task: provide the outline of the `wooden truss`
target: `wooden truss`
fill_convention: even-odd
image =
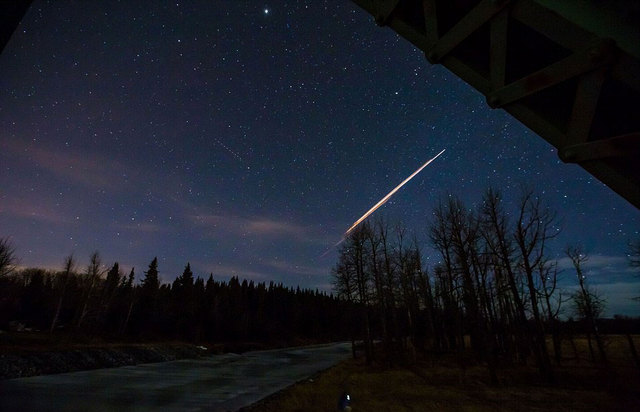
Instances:
[[[443,65],[486,96],[488,104],[493,108],[502,108],[557,148],[559,157],[565,162],[576,163],[640,209],[640,25],[638,21],[638,10],[625,10],[623,1],[548,0],[352,0],[373,16],[378,24],[388,26],[422,50],[430,63]]]

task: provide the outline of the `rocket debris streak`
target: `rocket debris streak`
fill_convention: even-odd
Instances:
[[[405,184],[421,171],[443,153],[447,149],[443,149],[443,150],[431,159],[424,164],[417,170],[396,187],[384,197],[375,205],[360,218],[345,232],[340,241],[339,241],[333,246],[336,247],[345,241],[350,232],[354,229],[363,221],[376,210],[381,206],[388,201],[391,196],[396,192]],[[330,252],[332,248],[327,249],[320,257],[324,257]]]
[[[368,211],[361,217],[345,232],[344,237],[345,237],[363,221],[376,210],[381,206],[388,201],[390,197],[394,194],[404,185],[433,161],[443,153],[447,149],[443,149],[443,150],[431,159],[429,160],[418,169],[390,192],[377,203]]]

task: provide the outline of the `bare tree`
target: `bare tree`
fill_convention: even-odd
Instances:
[[[558,317],[563,303],[564,303],[561,291],[556,298],[555,295],[557,290],[558,276],[557,264],[545,261],[541,261],[538,267],[541,287],[539,291],[542,302],[543,311],[545,312],[547,323],[550,325],[554,350],[554,356],[557,365],[560,365],[562,356],[561,348],[560,327],[560,321]]]
[[[338,263],[331,271],[333,288],[337,295],[337,296],[350,302],[354,302],[356,293],[355,274],[352,269],[346,258],[346,255],[341,254]]]
[[[481,217],[483,224],[482,234],[487,245],[494,255],[494,272],[499,299],[503,309],[503,318],[507,319],[512,318],[512,323],[516,339],[516,344],[520,360],[525,360],[530,347],[531,339],[531,332],[526,314],[526,306],[520,291],[517,266],[518,260],[516,252],[517,248],[514,239],[511,235],[511,227],[507,218],[507,214],[503,208],[502,197],[501,193],[489,188],[483,197],[483,205],[481,211]]]
[[[387,296],[385,292],[385,281],[383,276],[384,268],[384,261],[381,254],[381,247],[382,239],[375,227],[382,227],[386,223],[380,218],[375,222],[373,227],[369,226],[367,222],[364,224],[368,226],[364,232],[369,244],[370,258],[370,267],[373,277],[373,281],[375,293],[375,302],[380,322],[383,344],[386,355],[386,360],[390,362],[390,355],[392,350],[391,343],[391,339],[387,322],[389,312]]]
[[[12,273],[15,269],[17,263],[17,259],[15,255],[15,248],[11,243],[8,237],[4,238],[0,238],[0,277],[4,277]]]
[[[132,268],[128,277],[125,282],[123,279],[122,287],[126,301],[128,301],[127,312],[121,325],[119,331],[120,334],[124,334],[126,331],[136,299],[136,288],[134,285],[134,281],[135,275],[134,268]]]
[[[405,246],[405,238],[406,228],[399,224],[395,227],[396,239],[396,249],[395,258],[398,275],[398,289],[403,311],[406,311],[407,332],[402,335],[403,343],[403,347],[409,348],[409,355],[413,361],[416,356],[415,349],[417,345],[416,338],[416,332],[418,308],[417,295],[417,279],[418,273],[421,269],[420,255],[416,245],[414,248]],[[407,333],[410,340],[406,341]]]
[[[455,257],[450,226],[448,225],[447,208],[441,201],[433,211],[434,219],[429,229],[429,237],[435,249],[440,253],[442,260],[442,265],[436,266],[434,274],[436,281],[436,296],[441,304],[443,315],[443,325],[448,343],[449,349],[457,349],[460,353],[464,348],[463,311],[460,304],[460,296],[461,290],[459,273],[455,270],[454,261]]]
[[[520,256],[520,266],[525,276],[526,285],[535,327],[533,336],[534,340],[534,353],[538,359],[541,373],[549,382],[554,382],[554,377],[549,358],[546,342],[545,330],[538,300],[538,289],[536,285],[535,274],[536,268],[545,261],[545,255],[547,242],[557,235],[557,222],[555,213],[543,205],[541,199],[531,191],[525,191],[521,198],[519,212],[515,228],[515,238]]]
[[[579,286],[579,290],[575,293],[573,297],[576,313],[579,317],[587,322],[587,335],[589,347],[593,359],[594,359],[591,341],[591,333],[593,333],[597,345],[601,360],[605,363],[607,360],[603,342],[598,330],[597,324],[597,320],[603,312],[606,304],[605,300],[601,298],[597,292],[589,287],[586,282],[586,277],[583,270],[583,264],[589,259],[579,246],[568,246],[565,250],[566,255],[570,258],[575,268]]]
[[[99,284],[102,273],[102,268],[101,270],[102,263],[98,252],[96,251],[91,255],[89,264],[86,271],[86,280],[87,284],[83,304],[77,319],[76,327],[80,328],[82,325],[89,311],[89,306],[94,294],[94,290]]]
[[[60,287],[60,294],[56,308],[50,327],[49,332],[52,333],[58,321],[63,302],[65,295],[66,290],[69,279],[74,271],[76,262],[74,261],[73,253],[65,258],[63,272],[59,273],[57,277],[58,282]]]
[[[340,289],[337,289],[339,294],[350,296],[361,306],[363,321],[365,332],[364,342],[365,346],[365,357],[368,364],[372,362],[373,358],[373,344],[372,339],[370,313],[371,291],[371,277],[367,270],[368,251],[367,250],[367,237],[365,232],[370,227],[367,225],[362,225],[352,232],[347,238],[340,251],[339,263],[334,272],[334,284]]]
[[[399,339],[399,333],[397,313],[397,300],[394,292],[397,282],[397,271],[393,261],[393,247],[389,241],[388,230],[388,224],[381,219],[377,223],[377,234],[380,240],[380,244],[382,255],[382,270],[384,274],[382,277],[382,285],[385,302],[385,306],[389,316],[386,327],[388,336],[393,337],[397,340]]]
[[[442,338],[440,328],[437,328],[438,320],[436,302],[434,296],[431,280],[426,266],[423,270],[421,259],[417,258],[420,265],[417,281],[417,287],[425,311],[426,331],[427,339],[431,339],[431,350],[442,350]]]
[[[490,299],[488,295],[487,280],[487,259],[482,256],[483,252],[480,221],[475,213],[464,205],[459,199],[453,196],[449,196],[447,204],[439,206],[434,213],[438,219],[431,229],[430,233],[432,241],[441,254],[446,265],[450,265],[450,270],[460,278],[461,294],[461,299],[469,333],[471,346],[479,360],[487,362],[492,384],[497,384],[495,342],[493,335],[489,329]],[[463,362],[463,355],[460,351],[459,361]]]
[[[352,251],[352,255],[356,278],[356,284],[359,303],[362,305],[364,325],[365,325],[365,357],[368,364],[373,361],[373,345],[371,328],[370,297],[371,299],[370,275],[366,269],[367,261],[367,254],[365,230],[367,230],[368,226],[361,226],[358,230],[354,231],[348,240],[348,244]]]
[[[332,278],[333,288],[339,298],[344,299],[351,304],[355,301],[356,291],[356,285],[355,274],[345,254],[340,253],[339,261],[335,267],[331,270]],[[355,337],[353,328],[349,329],[352,351],[352,355],[355,360],[356,357],[356,352]],[[349,323],[351,324],[352,319],[349,319]],[[347,314],[349,316],[351,312],[350,310]]]

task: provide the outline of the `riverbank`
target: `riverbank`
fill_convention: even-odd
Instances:
[[[5,332],[0,335],[0,379],[8,379],[78,371],[102,368],[107,368],[199,357],[211,353],[217,349],[177,342],[121,343],[111,343],[80,338],[74,342],[72,337],[58,340],[36,335],[17,335]]]
[[[576,339],[577,355],[565,358],[561,366],[555,366],[556,383],[552,385],[542,381],[534,365],[515,365],[501,368],[499,372],[500,381],[498,385],[490,385],[486,365],[473,363],[461,367],[454,354],[431,354],[408,364],[389,366],[376,362],[367,366],[362,357],[345,361],[311,378],[306,379],[247,408],[243,412],[323,411],[336,409],[341,395],[349,394],[353,411],[531,411],[621,411],[640,410],[640,372],[629,356],[624,336],[607,336],[610,359],[607,365],[590,363],[586,339]]]
[[[249,342],[215,343],[194,344],[181,342],[133,342],[111,341],[79,334],[51,334],[40,332],[12,332],[0,331],[0,380],[103,368],[108,368],[195,358],[208,355],[226,353],[241,353],[249,351],[271,349],[289,346],[305,345],[313,343],[304,341],[259,343]]]

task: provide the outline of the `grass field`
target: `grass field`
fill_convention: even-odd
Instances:
[[[599,411],[640,411],[640,373],[633,361],[625,336],[607,336],[608,366],[591,364],[586,339],[578,338],[574,340],[579,356],[576,360],[570,342],[565,342],[563,366],[555,368],[558,383],[552,386],[541,382],[534,366],[503,368],[499,371],[500,385],[489,386],[487,369],[482,365],[469,366],[463,372],[452,355],[441,355],[436,358],[420,360],[404,367],[383,367],[379,365],[366,366],[362,358],[346,361],[309,380],[297,384],[247,409],[251,411],[337,411],[337,401],[343,391],[347,391],[352,399],[352,411]],[[636,345],[640,346],[640,337],[635,336]]]

